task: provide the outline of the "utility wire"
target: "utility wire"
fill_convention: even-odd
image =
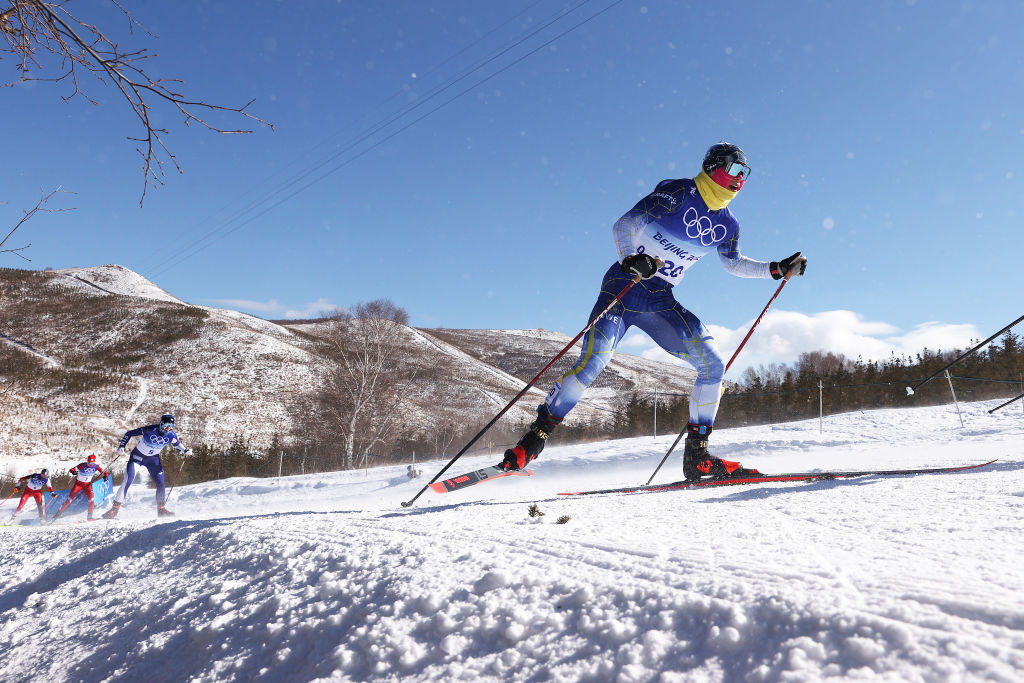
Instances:
[[[257,183],[251,184],[250,188],[215,212],[211,218],[203,222],[207,223],[214,222],[212,218],[224,213],[235,204],[284,175],[285,171],[295,165],[305,157],[323,148],[342,135],[341,130],[327,136],[311,146],[280,169]],[[446,58],[426,71],[423,76],[428,76],[488,38],[493,34],[544,0],[536,0],[535,2],[487,32],[479,38]],[[379,110],[407,90],[404,86],[399,88],[391,95],[373,107],[372,110]],[[228,224],[267,199],[266,198],[249,203],[231,218],[224,221]],[[165,260],[157,259],[150,263],[146,271],[156,273],[163,272]],[[190,248],[208,239],[211,234],[207,233],[204,237],[195,240],[185,248]],[[368,116],[364,114],[353,121],[352,126]],[[370,127],[372,131],[381,125],[380,121]],[[279,187],[272,192],[279,191]]]
[[[273,198],[335,160],[406,114],[424,105],[433,98],[519,45],[562,18],[557,16],[519,40],[507,46],[481,63],[467,69],[460,75],[437,88],[427,96],[386,119],[377,123],[343,148],[332,153],[287,182],[277,188],[269,195],[247,207],[230,219],[221,230],[222,234],[217,236],[217,231],[209,233],[198,242],[208,244],[192,246],[191,251],[183,250],[169,260],[160,264],[152,274],[158,275],[209,246],[220,237],[227,236],[308,188],[312,183],[306,185],[247,220],[235,228],[228,230],[227,226],[264,204],[270,202]],[[562,16],[574,11],[592,0],[583,0]],[[386,138],[364,151],[371,151],[389,138]],[[330,171],[316,180],[322,179],[335,171]]]
[[[624,0],[616,0],[609,5],[564,31],[472,85],[364,149],[334,166],[288,194],[268,205],[262,210],[229,229],[225,225],[217,236],[216,232],[208,233],[200,242],[208,242],[203,245],[197,244],[180,252],[152,272],[153,276],[161,273],[212,245],[214,241],[232,234],[372,151],[419,122],[460,98],[568,34],[603,14]],[[361,142],[410,111],[420,107],[430,99],[448,89],[560,19],[553,19],[527,36],[489,58],[483,63],[448,83],[404,112],[393,117],[351,143],[343,149],[330,155],[281,187],[274,193],[279,193],[295,185],[336,160]],[[271,201],[271,197],[267,197],[246,209],[243,214]],[[583,0],[568,11],[575,11],[592,0]]]

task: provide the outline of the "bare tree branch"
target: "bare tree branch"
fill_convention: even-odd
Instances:
[[[187,98],[175,89],[183,82],[177,79],[153,79],[143,69],[146,60],[158,56],[145,50],[125,51],[98,27],[76,17],[66,7],[72,1],[47,2],[40,0],[0,0],[10,7],[0,13],[0,34],[8,45],[0,50],[18,57],[19,79],[0,86],[7,87],[26,81],[70,82],[72,93],[62,98],[67,102],[78,95],[94,105],[98,103],[87,95],[80,85],[79,76],[83,71],[95,77],[103,84],[112,83],[128,103],[141,125],[142,135],[127,138],[142,144],[136,150],[142,158],[144,183],[140,204],[144,201],[147,189],[152,185],[164,185],[164,159],[168,160],[180,174],[183,170],[161,137],[169,131],[154,127],[151,119],[152,99],[161,100],[184,116],[183,124],[188,127],[193,121],[213,132],[224,134],[248,134],[253,130],[221,128],[200,115],[199,112],[237,114],[273,129],[273,125],[247,112],[253,100],[240,107],[229,107]],[[32,70],[44,72],[48,69],[41,61],[41,53],[58,57],[60,75],[48,78],[30,77]],[[110,0],[127,18],[131,32],[136,27],[145,30],[117,0]]]
[[[38,212],[44,212],[53,213],[71,211],[75,208],[51,209],[44,207],[56,194],[65,192],[59,187],[47,195],[44,195],[31,210],[24,212],[24,216],[21,219],[0,242],[0,247],[2,247],[18,229]],[[21,253],[32,245],[28,244],[21,247],[5,249],[0,248],[0,254],[5,253],[11,253],[27,261],[32,261]]]

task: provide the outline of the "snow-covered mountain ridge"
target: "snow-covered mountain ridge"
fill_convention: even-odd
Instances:
[[[72,464],[89,452],[109,452],[125,429],[151,422],[164,411],[177,414],[184,442],[225,445],[239,434],[258,446],[269,444],[276,434],[287,442],[294,423],[293,403],[304,392],[315,391],[325,362],[310,338],[317,335],[317,323],[279,324],[234,311],[185,303],[127,268],[111,265],[53,271],[0,270],[0,470],[17,459],[25,466]],[[485,422],[512,397],[570,340],[566,335],[540,330],[431,330],[407,328],[408,361],[422,367],[445,367],[445,376],[416,384],[406,420],[427,429],[444,415],[457,415],[462,423]],[[609,418],[634,389],[647,390],[653,377],[662,391],[686,393],[693,384],[693,370],[619,353],[568,422]],[[579,350],[570,350],[508,414],[502,423],[511,429],[529,421],[551,382],[575,361]]]

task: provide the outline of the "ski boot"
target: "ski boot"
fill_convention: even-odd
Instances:
[[[111,507],[107,512],[102,515],[103,518],[108,519],[113,519],[117,514],[121,506],[121,504],[114,500]]]
[[[158,504],[157,509],[157,513],[158,517],[173,517],[174,513],[170,511],[162,504]]]
[[[745,468],[738,462],[723,460],[707,453],[708,437],[712,430],[711,426],[688,423],[684,449],[683,463],[684,479],[688,481],[694,481],[706,477],[717,479],[740,477],[759,474],[758,470]]]
[[[519,441],[516,446],[505,451],[503,461],[498,464],[499,468],[506,471],[518,471],[525,468],[527,464],[537,458],[544,447],[546,441],[550,434],[561,422],[563,418],[557,418],[551,415],[545,402],[537,408],[538,417],[531,425],[529,430]]]

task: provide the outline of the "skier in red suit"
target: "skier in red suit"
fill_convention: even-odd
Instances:
[[[42,490],[44,486],[48,487],[52,498],[57,496],[49,477],[47,469],[42,469],[40,472],[24,476],[19,479],[14,492],[17,493],[23,483],[25,488],[17,508],[10,516],[10,521],[14,520],[15,516],[21,512],[29,498],[33,498],[37,505],[40,521],[44,520],[44,511]]]
[[[111,475],[96,464],[96,458],[95,454],[90,454],[85,462],[79,464],[68,471],[77,477],[67,499],[55,516],[60,517],[80,492],[84,492],[88,500],[88,519],[92,521],[95,506],[92,485],[94,475],[99,474],[105,479]]]

